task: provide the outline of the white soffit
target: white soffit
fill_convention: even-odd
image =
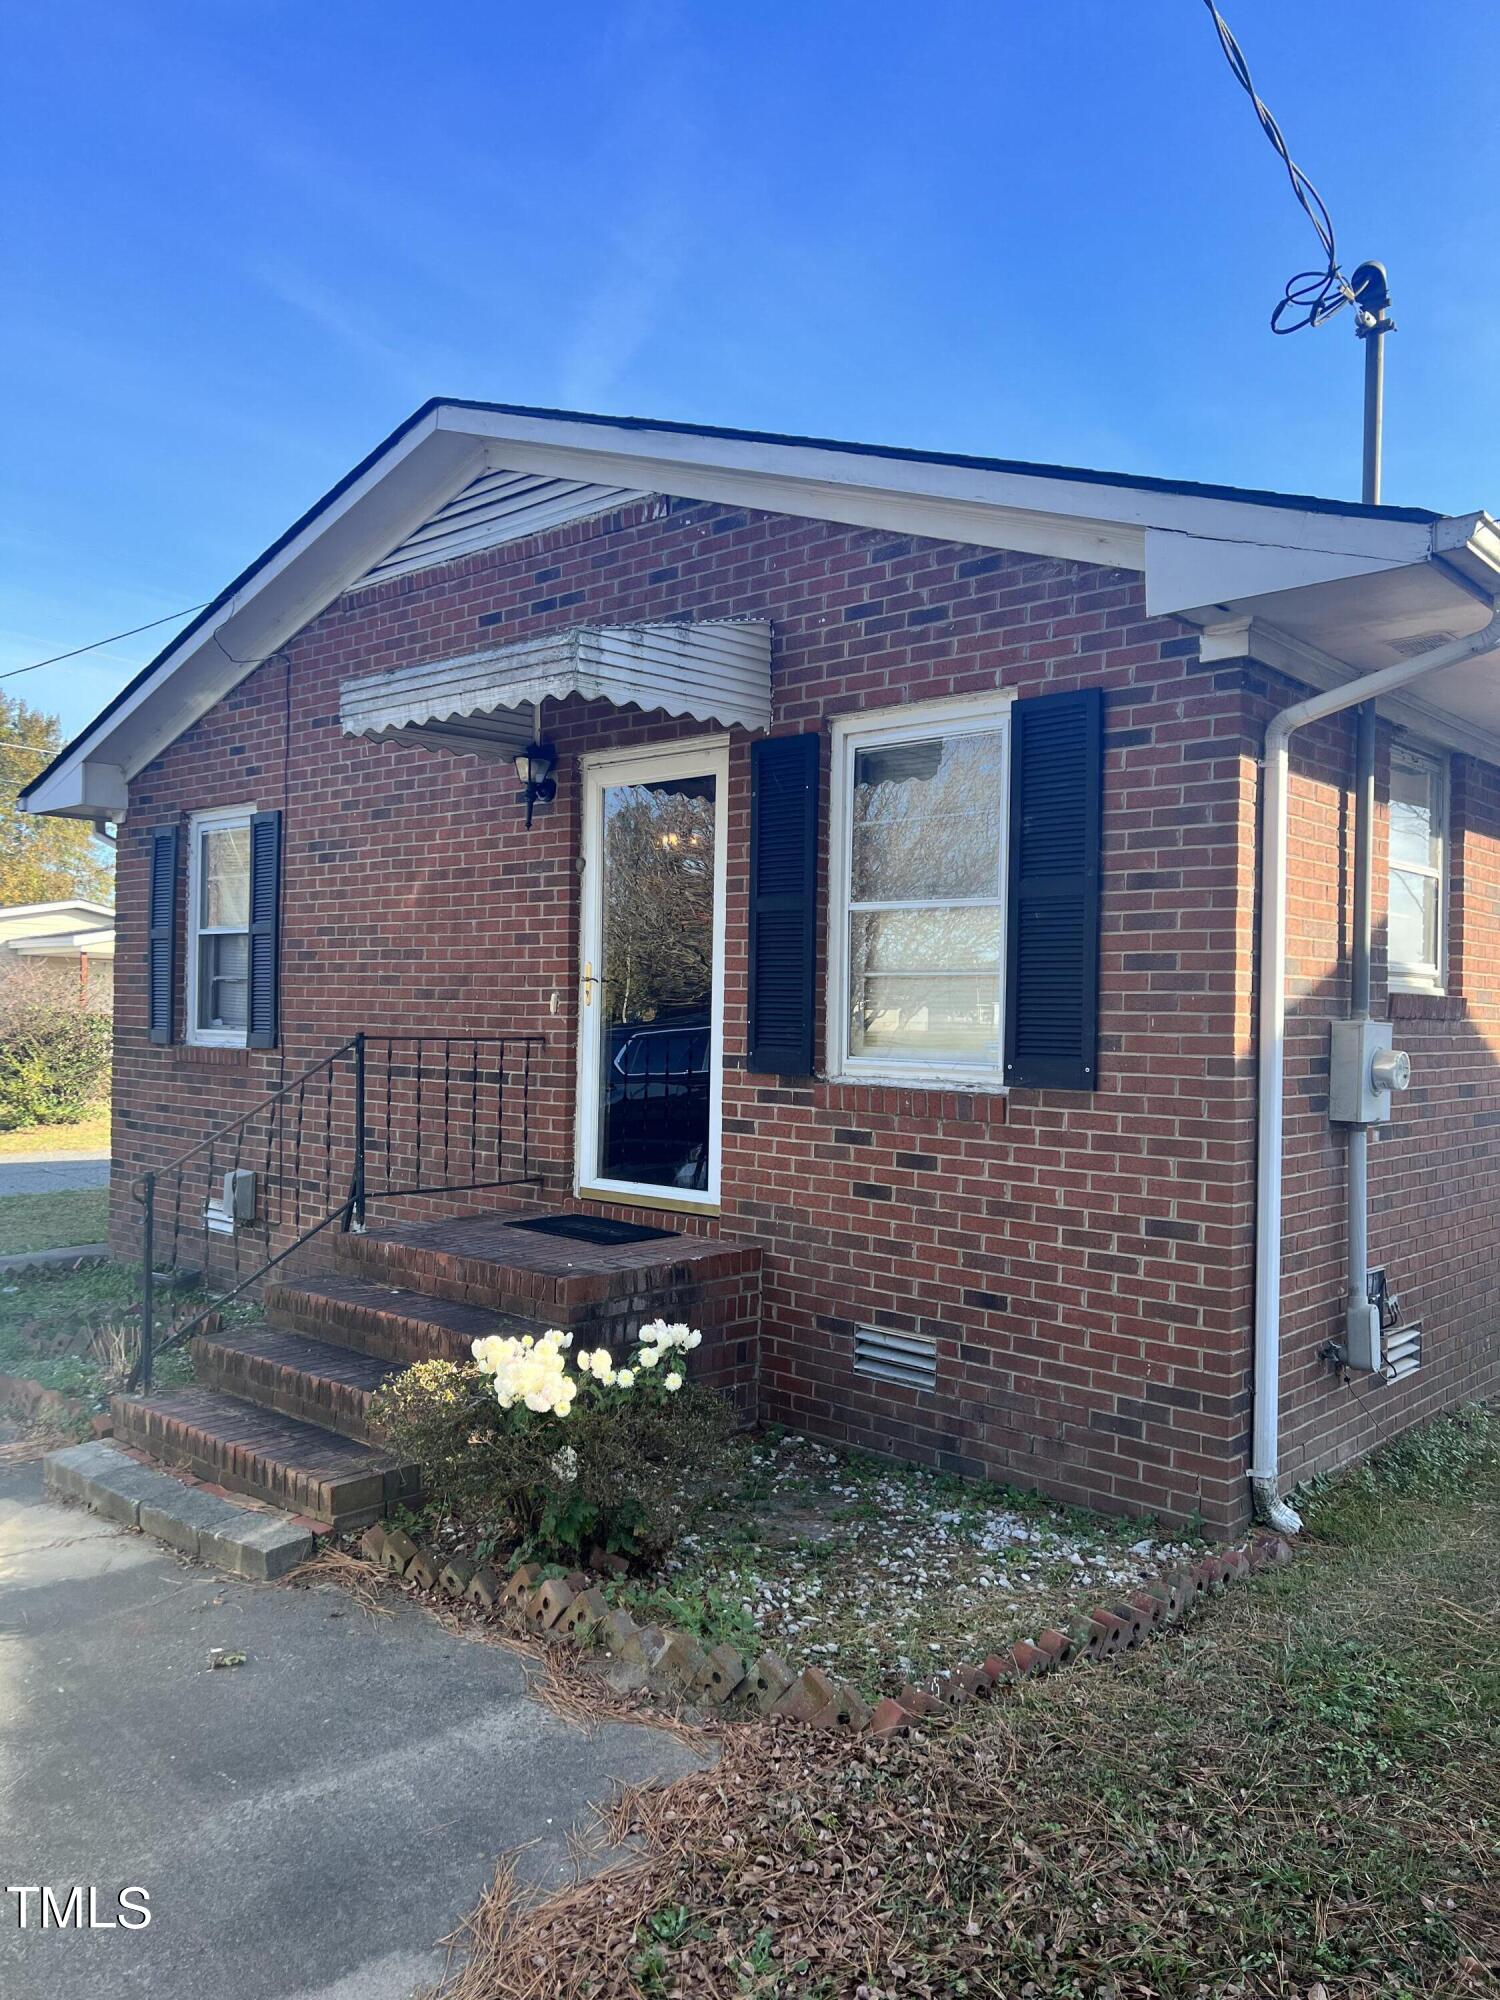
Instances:
[[[344,733],[504,759],[532,740],[534,704],[573,696],[751,729],[767,729],[771,719],[771,626],[760,621],[709,621],[612,627],[580,626],[527,642],[451,659],[385,671],[344,682],[339,699]]]
[[[483,473],[361,576],[354,587],[364,587],[549,530],[565,523],[587,519],[648,498],[643,490],[502,469]]]

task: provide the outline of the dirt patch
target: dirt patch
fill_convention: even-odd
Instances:
[[[1042,1499],[834,1450],[793,1433],[755,1440],[746,1488],[682,1540],[657,1577],[610,1585],[605,1593],[634,1613],[685,1627],[710,1642],[725,1639],[745,1651],[769,1645],[791,1662],[821,1666],[871,1699],[906,1680],[922,1681],[961,1661],[981,1659],[1103,1597],[1127,1593],[1204,1551],[1201,1539],[1051,1505]]]

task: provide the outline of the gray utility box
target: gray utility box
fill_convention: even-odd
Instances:
[[[1410,1080],[1410,1060],[1406,1053],[1392,1048],[1393,1030],[1391,1022],[1365,1019],[1331,1021],[1330,1064],[1330,1119],[1336,1123],[1364,1126],[1389,1121],[1392,1092],[1406,1090]]]
[[[221,1198],[209,1197],[204,1204],[203,1217],[205,1227],[211,1234],[232,1235],[241,1227],[254,1220],[257,1206],[257,1177],[252,1169],[234,1169],[224,1173]]]

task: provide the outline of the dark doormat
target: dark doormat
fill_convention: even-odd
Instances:
[[[530,1231],[542,1235],[597,1245],[615,1246],[669,1238],[678,1232],[643,1226],[607,1218],[582,1215],[557,1215],[536,1218],[514,1224],[515,1229]]]

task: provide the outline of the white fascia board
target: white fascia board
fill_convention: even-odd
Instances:
[[[1142,537],[1134,525],[1058,514],[1044,519],[1023,505],[1005,506],[966,491],[976,477],[963,468],[928,467],[794,447],[691,437],[439,408],[438,421],[481,431],[490,441],[490,469],[560,474],[603,485],[628,485],[673,496],[978,546],[1049,556],[1138,571],[1143,567]],[[928,492],[917,473],[947,474]],[[867,484],[870,467],[879,466],[881,485]]]
[[[3,948],[19,955],[45,957],[85,955],[92,956],[113,956],[115,951],[115,933],[113,929],[54,934],[48,937],[5,941]]]
[[[119,764],[88,756],[65,760],[42,784],[33,787],[18,803],[26,812],[93,819],[98,818],[119,819],[125,813],[128,801],[127,776]]]
[[[1500,526],[1486,513],[1480,513],[1442,519],[1431,526],[1433,557],[1462,576],[1490,599],[1500,593]]]
[[[491,441],[493,466],[558,473],[566,464],[575,476],[780,512],[1140,570],[1147,569],[1146,530],[1160,528],[1224,543],[1246,542],[1293,551],[1311,549],[1383,562],[1410,560],[1428,551],[1428,525],[1203,495],[885,456],[761,440],[724,438],[439,405],[438,423],[482,435]]]
[[[1186,617],[1196,622],[1250,598],[1332,582],[1425,562],[1430,553],[1430,528],[1424,523],[1382,523],[1386,543],[1380,550],[1358,547],[1364,537],[1353,537],[1341,548],[1291,541],[1220,539],[1217,535],[1151,528],[1145,534],[1146,605],[1149,615]],[[1263,520],[1262,534],[1271,532]]]
[[[126,810],[128,781],[341,593],[379,557],[395,546],[437,507],[447,503],[484,465],[480,443],[439,429],[431,416],[399,441],[248,578],[214,615],[164,655],[153,673],[120,704],[97,737],[86,733],[87,752],[67,759],[23,801],[27,811],[84,817],[118,817]]]

